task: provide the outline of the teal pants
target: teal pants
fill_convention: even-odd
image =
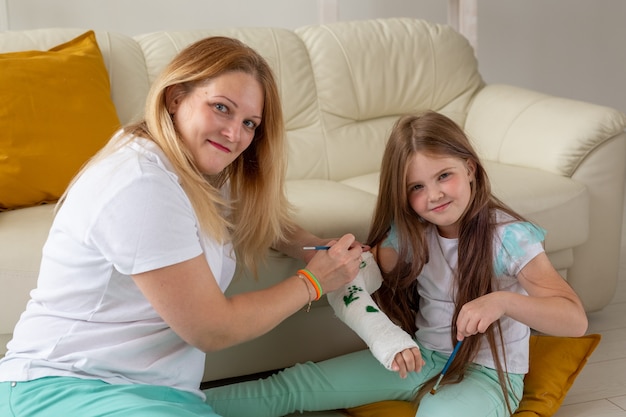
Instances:
[[[404,380],[396,373],[386,369],[366,350],[316,363],[309,362],[293,366],[265,379],[234,384],[205,390],[207,401],[221,417],[276,417],[299,411],[318,411],[348,408],[384,400],[411,400],[417,390],[426,380],[440,373],[447,360],[447,356],[422,348],[422,356],[426,363],[420,373],[412,373]],[[448,417],[453,416],[476,417],[502,417],[509,416],[495,370],[472,364],[461,383],[441,386],[435,395],[427,394],[421,402],[416,417]],[[512,388],[508,394],[512,409],[516,409],[523,394],[523,375],[509,374]]]
[[[0,382],[0,416],[5,417],[169,417],[220,417],[198,396],[187,392],[165,387],[135,384],[123,385],[111,385],[98,380],[86,380],[68,377],[48,377],[25,382]]]
[[[123,385],[111,385],[98,380],[88,380],[66,377],[49,377],[26,382],[0,382],[0,417],[205,417],[258,417],[281,416],[297,411],[316,411],[346,408],[383,400],[410,400],[419,386],[428,378],[439,374],[447,358],[439,353],[421,349],[426,364],[421,373],[413,373],[405,379],[381,366],[367,350],[317,363],[307,362],[287,369],[269,378],[205,390],[207,397],[206,403],[194,394],[166,387],[135,384]],[[462,383],[442,386],[434,396],[427,394],[420,405],[417,416],[505,417],[507,412],[495,371],[487,368],[472,366]],[[509,374],[513,390],[509,393],[512,408],[516,408],[523,392],[523,376]]]

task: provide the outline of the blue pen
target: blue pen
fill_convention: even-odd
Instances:
[[[438,388],[443,377],[447,371],[450,365],[457,353],[462,343],[462,340],[459,340],[456,344],[441,373],[434,387],[431,389],[430,394],[433,395],[435,394]]]
[[[301,249],[305,250],[327,250],[331,248],[331,246],[306,246]],[[366,267],[368,265],[367,264],[361,257],[361,263],[360,261],[359,269],[362,269]],[[364,248],[364,246],[361,247]]]
[[[331,248],[331,246],[305,246],[301,249],[306,250],[327,250]],[[362,244],[361,248],[364,249],[367,247],[363,245]]]

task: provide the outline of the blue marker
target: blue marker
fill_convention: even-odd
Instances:
[[[305,250],[326,250],[330,249],[330,246],[306,246],[301,249]]]
[[[435,394],[438,388],[443,377],[446,373],[449,367],[457,353],[462,343],[462,340],[459,340],[456,344],[441,373],[433,389],[431,389],[430,394],[433,395]]]

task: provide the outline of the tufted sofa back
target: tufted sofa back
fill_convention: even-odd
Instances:
[[[295,31],[273,28],[233,28],[175,32],[159,32],[135,37],[146,61],[148,79],[152,81],[173,56],[189,44],[203,37],[219,35],[237,38],[255,49],[268,60],[275,73],[280,89],[285,117],[289,149],[288,179],[325,179],[338,181],[378,171],[382,152],[391,126],[400,114],[428,109],[441,110],[463,125],[472,96],[483,86],[472,49],[466,41],[449,27],[412,19],[387,19],[303,27]]]
[[[472,49],[465,39],[449,27],[412,19],[389,19],[306,27],[296,30],[309,52],[318,99],[322,128],[319,146],[324,146],[326,166],[318,166],[297,174],[309,177],[321,177],[337,181],[378,171],[383,148],[391,126],[399,115],[428,109],[441,110],[463,126],[471,98],[483,85]]]

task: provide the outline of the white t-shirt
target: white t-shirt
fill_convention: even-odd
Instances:
[[[235,268],[235,256],[230,244],[224,245],[201,236],[194,211],[167,159],[157,145],[145,139],[137,138],[131,143],[92,167],[82,175],[72,188],[54,221],[44,248],[37,288],[31,292],[31,298],[16,327],[5,358],[0,363],[0,381],[24,381],[49,376],[68,376],[101,380],[114,384],[137,383],[169,386],[204,396],[199,388],[204,369],[205,354],[185,342],[163,321],[143,295],[130,276],[185,261],[204,253],[222,292],[230,284]]]
[[[427,238],[429,249],[429,260],[418,277],[419,309],[416,319],[417,330],[416,338],[426,348],[449,354],[454,350],[451,338],[451,324],[455,309],[453,272],[458,267],[458,239],[448,239],[440,236],[435,227],[428,227]],[[516,276],[525,265],[544,250],[542,244],[545,231],[529,223],[517,222],[504,223],[497,227],[494,242],[494,268],[496,277],[495,288],[502,291],[508,291],[527,295]],[[506,352],[506,369],[512,373],[524,374],[528,372],[530,329],[524,324],[505,316],[500,320]],[[483,337],[481,346],[473,362],[494,369],[495,364],[486,338]],[[397,249],[397,237],[394,225],[385,243]],[[504,222],[514,220],[505,214],[498,211],[498,222]]]

